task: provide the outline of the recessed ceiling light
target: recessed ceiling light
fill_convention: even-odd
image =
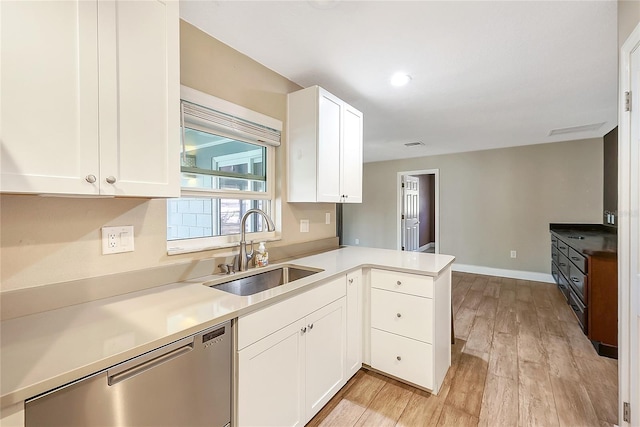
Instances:
[[[419,141],[415,142],[404,143],[405,146],[408,147],[425,146],[425,144],[423,142]]]
[[[392,85],[398,87],[403,86],[407,84],[412,80],[411,76],[405,73],[401,72],[397,72],[391,77],[390,81]]]

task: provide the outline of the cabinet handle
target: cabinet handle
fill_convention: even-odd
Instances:
[[[400,318],[402,317],[401,313],[397,313],[397,317]]]
[[[116,182],[116,178],[112,176],[110,176],[106,178],[106,182],[110,184],[114,184]]]
[[[307,329],[308,328],[305,327],[301,328],[301,330],[302,334],[306,333]]]
[[[401,361],[401,356],[397,356],[396,359],[399,361]]]
[[[571,259],[575,261],[580,261],[580,258],[572,256]]]
[[[87,182],[92,184],[96,182],[96,176],[92,174],[85,176],[85,179]]]
[[[575,277],[571,277],[571,280],[575,283],[579,283],[580,281],[579,279]]]
[[[312,324],[308,325],[309,332],[311,330],[312,330],[314,325]]]
[[[397,286],[399,286],[403,283],[400,281],[398,281],[396,282]]]
[[[352,278],[347,281],[351,284],[352,284],[354,279]]]

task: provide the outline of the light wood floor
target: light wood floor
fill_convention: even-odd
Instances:
[[[456,342],[452,350],[452,364],[439,394],[435,396],[369,371],[360,370],[310,422],[309,426],[532,426],[609,426],[617,423],[617,361],[599,356],[581,331],[573,314],[555,285],[550,284],[461,273],[453,273],[453,297]]]

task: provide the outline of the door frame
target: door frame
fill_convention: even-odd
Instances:
[[[440,249],[439,214],[440,203],[439,198],[439,169],[428,169],[424,170],[405,171],[397,172],[396,195],[396,235],[397,250],[402,250],[402,211],[403,195],[401,189],[402,177],[406,175],[434,175],[435,198],[434,216],[435,214],[435,248],[434,253],[438,254]]]
[[[630,91],[632,79],[631,70],[631,55],[635,50],[640,49],[640,25],[638,25],[625,42],[620,50],[619,103],[618,107],[619,133],[618,139],[619,149],[619,186],[618,190],[619,194],[618,209],[619,214],[618,235],[618,272],[619,276],[618,289],[619,334],[618,338],[619,348],[618,376],[619,382],[619,426],[637,425],[640,418],[640,380],[631,377],[632,371],[631,367],[633,351],[632,345],[638,345],[638,338],[632,339],[631,335],[634,307],[637,312],[640,308],[637,293],[632,290],[631,275],[632,271],[630,218],[631,214],[631,168],[640,168],[640,165],[631,165],[631,148],[632,140],[631,129],[632,113],[625,111],[625,92]],[[631,417],[632,423],[625,422],[623,418],[623,402],[629,402],[631,406]],[[632,110],[640,108],[640,105],[632,105]],[[634,70],[637,75],[640,70]]]

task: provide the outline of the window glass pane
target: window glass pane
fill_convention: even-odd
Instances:
[[[266,200],[251,200],[204,198],[181,198],[167,200],[167,240],[172,240],[221,236],[239,234],[241,218],[248,209],[255,208],[267,210],[270,202]],[[263,231],[262,216],[254,214],[247,218],[245,232],[256,232]]]
[[[266,192],[266,148],[261,146],[185,127],[185,149],[181,158],[182,166],[182,187],[191,188],[216,189],[223,189],[239,191],[253,191]]]

